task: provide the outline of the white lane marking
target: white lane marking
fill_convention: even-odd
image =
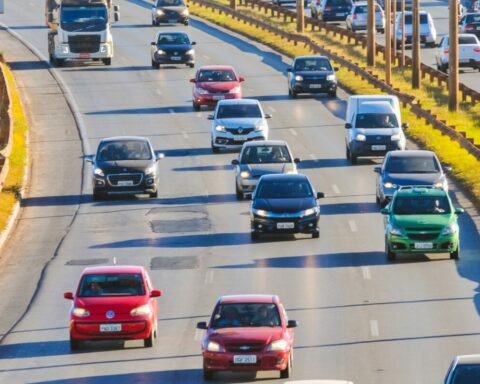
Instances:
[[[338,186],[334,184],[331,186],[331,187],[335,194],[340,194],[340,191]]]
[[[175,114],[175,113],[174,109],[170,108],[169,107],[169,111],[168,109],[169,113],[174,114]]]
[[[187,132],[182,132],[182,135],[184,139],[188,140],[189,138],[189,136]]]
[[[209,270],[205,276],[205,284],[211,284],[213,283],[214,275],[214,270]]]
[[[296,130],[292,128],[289,129],[290,133],[294,136],[297,136],[298,134]]]
[[[202,115],[200,112],[196,114],[196,117],[201,117]]]
[[[209,196],[209,191],[207,190],[205,190],[205,195],[207,198],[208,200]]]
[[[203,336],[203,330],[197,329],[195,331],[194,339],[195,341],[199,341],[202,340]]]
[[[268,106],[268,107],[272,112],[276,112],[276,109],[272,106]]]
[[[366,280],[370,280],[371,278],[370,268],[367,266],[363,266],[361,267],[362,271],[362,274],[364,279]]]
[[[371,336],[373,337],[377,337],[379,336],[379,332],[378,323],[376,320],[370,320],[370,328]]]
[[[356,232],[358,229],[355,221],[353,220],[348,220],[348,224],[350,228],[350,229],[352,232]]]
[[[211,58],[207,55],[203,54],[202,56],[206,59],[208,60]]]
[[[310,158],[315,162],[318,162],[319,161],[314,154],[309,154]]]

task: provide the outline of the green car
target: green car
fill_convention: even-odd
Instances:
[[[397,253],[449,253],[451,259],[458,259],[460,250],[459,231],[457,220],[457,215],[463,213],[463,209],[454,207],[448,194],[442,189],[431,186],[410,186],[402,187],[396,191],[390,204],[381,210],[382,215],[386,215],[385,251],[389,260],[395,260]]]

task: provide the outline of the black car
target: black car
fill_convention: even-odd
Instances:
[[[161,64],[185,64],[190,67],[193,68],[195,64],[195,53],[193,47],[197,42],[191,42],[187,34],[183,32],[161,32],[157,34],[155,41],[151,42],[151,62],[153,67],[159,69]]]
[[[480,38],[480,13],[468,13],[463,16],[462,17],[459,22],[459,32],[462,33],[466,33],[473,34]]]
[[[310,7],[312,18],[316,18],[325,21],[344,21],[351,10],[353,4],[351,0],[311,0]]]
[[[92,162],[93,167],[92,172],[93,196],[94,200],[99,200],[109,195],[142,194],[148,194],[152,197],[158,197],[158,182],[159,178],[158,161],[163,158],[163,154],[155,154],[148,139],[141,137],[114,137],[102,139],[98,146],[97,152],[93,159],[87,157],[87,161]]]
[[[157,26],[161,23],[181,23],[185,25],[189,25],[189,12],[188,7],[183,0],[156,0],[154,5],[152,8],[152,25]]]
[[[319,238],[319,232],[318,224],[319,218],[319,207],[316,199],[325,197],[322,192],[316,194],[307,176],[300,174],[270,174],[261,177],[252,197],[251,214],[251,234],[252,240],[257,240],[261,234],[268,233],[311,233],[313,238]]]
[[[326,93],[331,97],[336,97],[337,85],[337,79],[335,73],[335,68],[333,68],[328,57],[324,56],[299,56],[294,59],[292,66],[287,68],[288,76],[288,92],[290,97],[295,97],[300,93]]]
[[[378,174],[376,186],[376,202],[382,207],[388,204],[396,190],[402,186],[411,186],[415,185],[434,186],[448,191],[448,182],[446,178],[445,172],[451,169],[448,167],[442,167],[437,157],[434,152],[425,150],[406,150],[402,151],[394,151],[388,152],[381,167],[375,167],[374,170]]]

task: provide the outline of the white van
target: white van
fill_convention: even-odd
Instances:
[[[402,125],[401,120],[399,101],[396,96],[383,95],[359,95],[349,97],[348,101],[345,127],[346,129],[346,156],[354,165],[357,161],[357,158],[361,156],[383,156],[388,152],[394,150],[404,150],[406,146],[406,139],[402,128],[408,128],[407,124]]]

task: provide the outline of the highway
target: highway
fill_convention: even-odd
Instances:
[[[338,99],[311,97],[288,98],[285,71],[290,60],[260,45],[194,18],[189,26],[159,27],[187,31],[196,44],[197,66],[209,64],[233,64],[245,79],[244,96],[259,98],[266,112],[272,114],[270,138],[287,140],[295,156],[303,158],[300,168],[327,197],[321,201],[320,240],[306,236],[269,237],[253,245],[249,231],[249,201],[236,202],[231,161],[237,153],[211,154],[209,111],[193,112],[189,79],[196,72],[186,67],[150,69],[149,44],[158,28],[150,26],[149,3],[141,0],[118,0],[123,18],[113,29],[116,53],[111,67],[73,63],[54,71],[70,91],[78,110],[84,151],[71,116],[65,114],[55,126],[43,125],[31,134],[33,153],[32,184],[23,204],[24,211],[11,240],[2,251],[2,282],[0,286],[0,327],[3,339],[0,344],[0,383],[202,383],[199,322],[207,320],[218,295],[241,293],[271,293],[280,295],[290,318],[298,321],[292,380],[347,379],[357,384],[441,383],[454,354],[479,353],[480,333],[480,255],[480,214],[453,184],[453,196],[468,212],[460,218],[462,250],[459,262],[450,261],[447,255],[400,257],[396,263],[388,263],[384,254],[383,220],[376,205],[373,166],[382,160],[362,160],[353,167],[345,159],[343,118],[347,95],[341,90]],[[70,352],[68,340],[68,303],[62,292],[73,291],[84,266],[115,263],[148,266],[154,285],[165,293],[159,300],[159,337],[153,349],[143,348],[142,342],[92,343],[76,353]],[[92,155],[100,138],[115,135],[140,135],[149,137],[155,149],[166,154],[161,166],[163,180],[158,199],[132,198],[93,202],[87,166],[83,166],[82,155]],[[43,0],[9,3],[1,21],[46,56],[47,31],[43,26]],[[32,76],[36,83],[19,82],[25,101],[31,100],[29,88],[38,90],[49,81],[44,93],[55,93],[45,65],[24,58],[29,54],[7,39],[0,39],[0,49],[11,62],[15,75],[22,79]],[[283,384],[277,373],[260,372],[256,378],[248,374],[220,374],[215,382],[248,383],[261,379]],[[42,118],[48,109],[54,114],[57,107],[44,105],[31,113],[31,119]],[[28,305],[25,316],[7,333],[19,313]],[[39,279],[38,291],[30,302]],[[59,93],[57,102],[65,106]]]

